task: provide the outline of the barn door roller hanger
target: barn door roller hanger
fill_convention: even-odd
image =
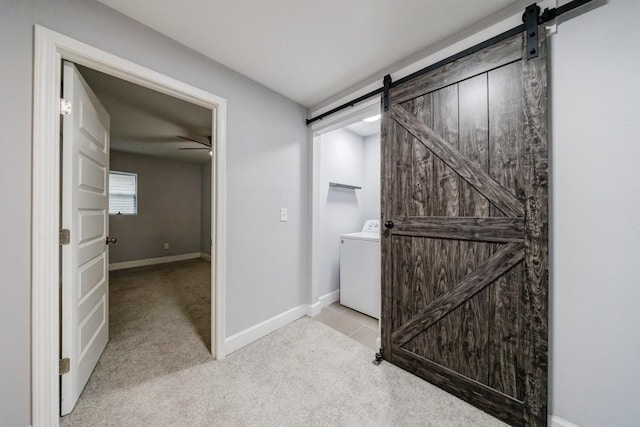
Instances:
[[[520,25],[464,50],[404,77],[396,81],[392,81],[390,75],[385,76],[383,86],[310,119],[306,119],[306,124],[309,125],[326,117],[378,95],[383,94],[383,110],[388,112],[389,104],[388,94],[390,89],[464,57],[470,55],[525,31],[527,36],[527,59],[532,59],[538,57],[538,25],[546,23],[555,19],[559,16],[593,1],[594,0],[574,0],[556,8],[547,8],[540,15],[540,7],[534,3],[526,8],[523,15],[523,24]]]

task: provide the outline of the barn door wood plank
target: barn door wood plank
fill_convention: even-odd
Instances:
[[[444,318],[431,330],[426,331],[426,340],[435,344],[432,356],[433,360],[456,370],[461,363],[459,356],[462,350],[460,335],[462,319],[459,312],[455,312]],[[439,158],[434,155],[433,166],[433,191],[432,216],[458,217],[459,211],[459,177],[450,167]],[[447,139],[451,146],[457,149],[458,145],[458,98],[457,85],[454,84],[431,93],[432,98],[433,120],[431,128],[440,135]],[[458,253],[458,242],[454,240],[444,240],[438,239],[433,241],[434,248],[431,269],[435,286],[435,291],[431,300],[451,289],[459,281],[457,268],[452,268],[452,262]],[[415,143],[424,147],[422,143],[414,139]],[[418,117],[412,116],[415,120],[419,122]]]
[[[497,218],[487,217],[476,218],[472,217],[402,217],[394,219],[394,227],[390,232],[395,235],[420,236],[434,238],[480,241],[503,243],[524,241],[524,218],[511,218],[501,217]]]
[[[522,36],[518,35],[495,45],[446,65],[418,78],[414,79],[392,89],[390,93],[391,104],[401,103],[414,98],[486,72],[490,70],[521,59],[522,55]]]
[[[523,127],[522,60],[494,70],[488,73],[488,94],[489,128],[490,176],[524,201],[523,190]],[[504,393],[523,399],[522,361],[519,355],[522,344],[522,327],[520,323],[522,305],[520,300],[523,286],[523,266],[519,265],[494,282],[489,288],[491,323],[489,342],[489,372],[488,385]],[[503,215],[493,206],[490,213],[495,216]],[[524,227],[521,234],[524,240]]]
[[[459,149],[461,154],[483,171],[489,171],[488,128],[488,114],[487,73],[459,82]],[[485,288],[461,305],[463,320],[462,332],[464,339],[464,362],[459,372],[486,385],[488,378],[488,338],[490,330],[489,301],[489,289]],[[500,219],[488,219],[491,205],[487,199],[461,178],[460,191],[460,215],[464,217],[477,217],[470,229],[475,240],[482,241],[504,242],[508,241],[515,242],[521,241],[522,235],[519,229],[524,227],[523,218],[509,218],[510,223],[500,223]],[[459,248],[459,268],[463,277],[473,272],[479,264],[491,256],[495,245],[461,244]]]
[[[393,333],[393,343],[402,346],[422,331],[428,328],[510,269],[524,258],[524,245],[520,243],[510,243],[494,253],[492,257],[450,289],[443,293],[418,314]]]
[[[525,230],[525,243],[526,247],[525,266],[524,312],[522,317],[524,321],[524,347],[521,353],[525,355],[525,423],[529,425],[545,425],[547,414],[547,372],[548,330],[548,188],[547,95],[546,41],[544,27],[539,25],[539,57],[524,63],[523,77],[524,99],[525,183],[524,188],[527,223]]]
[[[391,107],[392,118],[422,143],[440,159],[448,165],[462,178],[470,184],[506,215],[513,217],[524,217],[524,206],[516,197],[482,170],[467,159],[456,149],[430,128],[417,120],[401,106],[395,105]]]

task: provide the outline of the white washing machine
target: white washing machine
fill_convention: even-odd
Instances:
[[[340,303],[346,306],[375,318],[380,319],[381,291],[381,265],[379,219],[366,220],[361,232],[340,235]]]

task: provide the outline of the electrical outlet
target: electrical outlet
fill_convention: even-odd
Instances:
[[[164,243],[164,246],[163,246],[165,250],[168,250],[170,246],[169,243]]]
[[[280,220],[281,222],[285,222],[288,221],[288,209],[286,208],[281,208],[280,211]]]

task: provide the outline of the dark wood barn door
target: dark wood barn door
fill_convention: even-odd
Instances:
[[[513,425],[545,425],[547,392],[547,157],[546,111],[547,95],[545,41],[542,29],[539,58],[526,60],[522,34],[390,89],[390,107],[382,119],[382,220],[387,227],[382,236],[382,357]]]

